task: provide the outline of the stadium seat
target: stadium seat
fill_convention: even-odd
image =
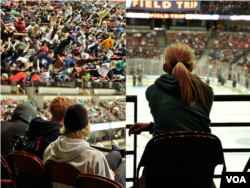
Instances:
[[[196,131],[181,131],[179,132],[171,132],[158,135],[151,139],[147,144],[137,169],[137,173],[136,178],[138,183],[139,170],[143,166],[149,166],[153,165],[162,166],[166,166],[170,164],[176,163],[180,165],[185,164],[213,164],[215,168],[219,164],[223,164],[223,172],[226,172],[226,167],[223,152],[222,145],[219,139],[215,136],[209,133],[202,132]],[[167,148],[167,156],[166,154],[166,150],[163,148]]]
[[[8,165],[2,155],[0,153],[1,157],[1,169],[2,167],[1,174],[2,177],[4,170],[6,171],[9,176],[10,179],[1,179],[1,187],[4,188],[14,188],[12,187],[16,188],[17,187],[16,180],[15,182],[11,171]]]
[[[75,180],[77,176],[81,174],[82,173],[75,168],[67,164],[63,163],[59,163],[52,161],[47,161],[45,165],[46,172],[48,177],[51,182],[55,182],[71,186],[75,186]]]
[[[10,167],[12,174],[16,174],[16,172],[28,174],[32,175],[46,178],[48,182],[48,187],[51,188],[52,188],[52,186],[48,178],[47,177],[45,170],[45,168],[41,159],[34,155],[29,153],[17,151],[13,151],[15,152],[11,152],[8,156],[9,167]],[[16,182],[17,180],[15,179],[14,181]]]
[[[106,188],[122,188],[122,186],[117,182],[105,177],[97,175],[91,174],[82,174],[78,176],[76,180],[76,188],[91,188],[95,187]]]

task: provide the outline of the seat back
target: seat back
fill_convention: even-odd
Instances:
[[[71,186],[75,186],[75,180],[78,175],[82,173],[81,172],[75,168],[67,164],[63,163],[59,163],[52,161],[47,161],[45,165],[45,167],[47,175],[51,182],[55,182],[68,185]]]
[[[2,174],[4,170],[6,171],[9,176],[9,177],[11,181],[11,182],[8,180],[1,179],[1,187],[9,187],[4,185],[13,185],[14,187],[15,188],[16,188],[16,183],[15,178],[14,178],[10,169],[8,165],[2,155],[0,153],[1,157],[1,164],[3,169],[1,170]]]
[[[76,188],[91,188],[95,187],[106,188],[122,188],[122,186],[117,182],[105,177],[93,174],[82,174],[77,177],[75,185],[76,185]]]
[[[17,172],[43,177],[47,179],[48,181],[48,186],[51,187],[51,184],[47,177],[46,173],[45,172],[45,168],[41,159],[34,155],[29,153],[17,151],[13,151],[15,152],[11,152],[8,156],[8,160],[10,168],[13,174],[14,174]]]
[[[183,131],[179,132],[170,132],[158,135],[151,139],[147,144],[139,164],[137,171],[137,179],[139,172],[141,166],[152,166],[150,165],[165,166],[175,163],[180,165],[185,164],[211,164],[215,166],[219,164],[224,164],[223,171],[227,171],[226,170],[225,162],[223,152],[222,145],[220,141],[216,136],[209,133],[204,132],[192,131]]]
[[[250,170],[250,157],[244,168],[243,172],[247,172],[248,170],[249,168]]]

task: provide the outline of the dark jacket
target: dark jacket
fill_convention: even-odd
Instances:
[[[28,128],[26,133],[27,135],[26,139],[23,143],[23,151],[33,154],[37,156],[42,160],[43,160],[43,154],[45,150],[50,143],[54,141],[61,135],[59,131],[59,129],[63,127],[62,126],[61,124],[55,121],[47,121],[39,117],[33,119],[30,124]]]
[[[164,74],[156,80],[154,84],[149,87],[146,92],[146,97],[149,103],[149,106],[151,110],[151,113],[154,119],[153,136],[157,135],[161,133],[176,131],[198,131],[211,132],[209,127],[211,122],[209,116],[210,112],[202,107],[201,105],[197,103],[195,108],[191,108],[183,103],[181,99],[180,89],[179,84],[176,78],[170,75]],[[213,92],[211,90],[212,94],[213,96]]]
[[[12,117],[12,119],[1,123],[1,153],[6,161],[7,161],[7,157],[9,153],[15,150],[16,151],[21,151],[22,147],[21,142],[22,144],[22,140],[21,137],[25,135],[26,131],[26,129],[32,118],[34,118],[37,116],[37,112],[28,102],[24,102],[26,103],[19,104],[14,111]]]
[[[74,29],[72,28],[68,25],[69,19],[65,24],[65,26],[62,30],[62,32],[66,33]]]

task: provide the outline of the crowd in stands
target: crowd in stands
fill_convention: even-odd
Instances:
[[[117,99],[119,100],[111,99],[102,100],[98,103],[97,103],[92,99],[93,100],[88,100],[76,99],[75,97],[74,102],[77,103],[82,104],[88,111],[88,115],[90,119],[90,123],[93,124],[110,122],[125,121],[126,117],[126,105],[125,100]],[[2,121],[6,120],[11,119],[11,116],[17,105],[26,102],[23,100],[18,100],[9,99],[5,100],[1,100],[1,109]],[[28,102],[36,109],[38,114],[37,117],[40,117],[46,120],[50,120],[51,116],[51,112],[49,110],[50,105],[52,100],[48,100],[44,101],[44,105],[43,110],[38,103],[38,105],[35,104],[33,100],[32,100]]]
[[[45,2],[37,1],[32,5],[24,2],[3,1],[1,11],[2,15],[1,26],[1,63],[2,61],[1,74],[5,74],[0,80],[14,82],[23,81],[35,82],[33,81],[47,82],[60,81],[58,82],[73,81],[91,81],[95,82],[104,81],[117,81],[125,80],[126,72],[126,27],[125,12],[119,3],[112,3],[108,1],[84,1],[76,0],[74,1],[59,1]]]
[[[250,14],[249,12],[248,5],[248,1],[201,1],[201,5],[200,14],[213,14],[232,15],[241,15]],[[245,11],[247,10],[248,12]]]
[[[172,43],[179,42],[185,44],[186,44],[193,49],[196,57],[196,59],[200,59],[205,48],[208,42],[208,35],[204,33],[189,32],[187,33],[176,32],[174,33],[167,33],[166,36],[166,45],[168,46]]]
[[[63,162],[73,167],[82,173],[88,173],[105,177],[118,182],[124,187],[126,182],[125,173],[125,166],[126,162],[118,151],[111,151],[108,155],[104,156],[101,152],[91,147],[87,140],[88,136],[92,133],[87,110],[83,105],[75,103],[75,101],[67,97],[56,97],[51,101],[49,109],[52,115],[50,122],[38,116],[37,110],[28,102],[25,102],[17,105],[10,120],[4,121],[1,124],[1,156],[9,163],[7,156],[13,151],[22,151],[37,156],[44,164],[49,160],[59,163]],[[51,182],[52,186],[48,186],[47,179],[44,177],[32,175],[25,173],[19,172],[16,174],[18,187],[56,187],[60,186],[56,182]],[[0,179],[9,179],[8,174],[3,167]],[[26,163],[26,168],[33,167]]]
[[[111,99],[102,100],[98,103],[96,103],[93,99],[89,100],[78,99],[74,98],[74,102],[77,103],[82,104],[88,111],[88,115],[90,119],[90,123],[94,124],[101,123],[123,121],[127,118],[125,118],[126,112],[126,105],[125,100],[117,99],[119,100]],[[44,109],[49,110],[49,105],[50,107],[51,100],[47,100],[45,101],[44,102]]]
[[[133,58],[143,58],[156,57],[160,57],[160,52],[159,45],[156,32],[155,31],[151,32],[145,32],[141,31],[143,32],[127,32],[127,41],[128,49],[127,53],[128,57]]]
[[[215,63],[215,64],[219,62],[226,62],[232,64],[234,63],[241,58],[244,53],[245,55],[246,50],[240,49],[212,49],[209,55],[209,62],[213,64]]]
[[[6,120],[11,119],[11,117],[15,109],[18,105],[27,102],[24,100],[14,100],[10,98],[10,99],[5,100],[1,100],[1,121],[5,121]],[[33,100],[29,100],[31,101],[27,101],[37,110],[37,117],[40,117],[46,120],[49,120],[50,118],[50,114],[48,110],[42,110],[40,106],[41,105],[36,105]]]
[[[250,34],[248,33],[233,33],[235,34],[223,33],[224,32],[220,33],[215,42],[213,47],[216,48],[249,48],[250,40]]]

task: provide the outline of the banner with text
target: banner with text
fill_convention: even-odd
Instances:
[[[195,11],[200,10],[201,1],[164,1],[158,0],[160,1],[146,0],[126,0],[126,9],[138,10],[142,10],[161,11]]]

